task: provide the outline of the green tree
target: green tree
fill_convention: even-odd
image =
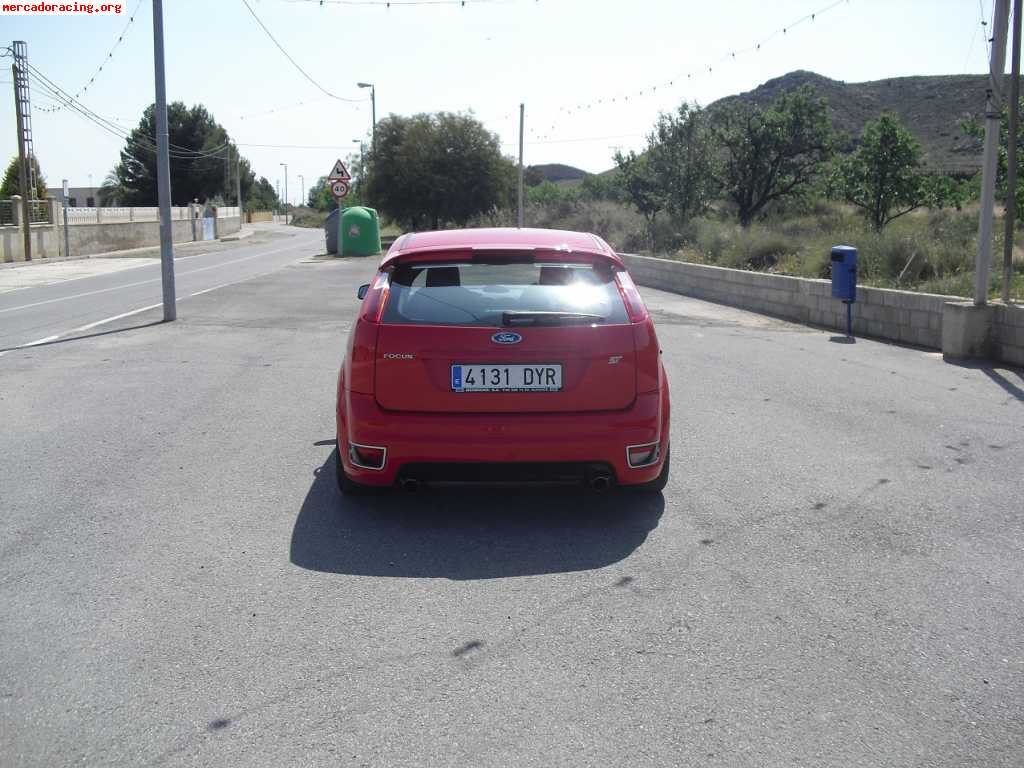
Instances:
[[[716,153],[712,145],[712,138],[707,126],[706,114],[701,108],[683,103],[675,114],[661,114],[648,141],[648,153],[651,169],[667,210],[676,221],[684,222],[705,212],[716,191],[715,176]]]
[[[584,177],[580,185],[580,198],[587,200],[607,200],[619,202],[627,202],[628,198],[622,184],[621,174],[616,170],[600,174],[589,174]]]
[[[277,210],[280,206],[280,201],[272,184],[264,177],[260,177],[259,180],[252,184],[249,189],[248,195],[243,191],[243,195],[246,210]]]
[[[723,193],[737,205],[740,224],[747,227],[770,202],[802,194],[814,180],[824,162],[833,155],[835,140],[824,99],[815,98],[813,90],[808,86],[783,93],[765,108],[745,101],[734,100],[714,110],[710,120],[712,135],[721,149],[723,157],[717,179]]]
[[[203,201],[219,196],[226,200],[234,200],[236,193],[236,164],[237,148],[232,144],[226,131],[201,104],[188,108],[182,101],[168,104],[168,125],[170,148],[170,180],[172,204],[183,205],[195,199]],[[157,205],[156,156],[153,139],[155,135],[155,109],[151,104],[144,112],[137,127],[132,130],[120,154],[120,161],[112,171],[123,205]],[[241,183],[243,200],[249,198],[255,178],[248,161],[241,159]]]
[[[656,249],[655,234],[655,225],[657,216],[665,207],[665,197],[651,163],[649,153],[639,155],[631,150],[627,156],[618,151],[614,157],[621,182],[628,199],[646,220],[650,245],[652,250]]]
[[[942,177],[930,177],[921,171],[921,147],[908,130],[902,126],[894,114],[883,114],[879,119],[866,123],[857,150],[836,163],[832,187],[834,195],[862,209],[866,217],[875,230],[881,230],[891,221],[925,205],[940,205],[955,198],[956,189]]]
[[[436,229],[447,223],[462,225],[474,216],[492,211],[510,198],[509,186],[514,174],[511,161],[501,155],[499,138],[470,115],[441,112],[407,117],[392,115],[378,122],[376,130],[376,145],[368,164],[363,193],[387,216],[413,229],[426,225]]]
[[[8,199],[12,196],[20,194],[18,157],[14,156],[11,160],[6,169],[0,189],[0,199]],[[43,199],[47,197],[45,177],[42,173],[36,156],[32,154],[30,161],[34,169],[36,181],[36,198]]]
[[[997,190],[997,199],[1001,202],[1005,200],[1006,193],[1008,160],[1009,113],[1008,106],[1004,106],[1001,113],[1000,136],[998,155]],[[1018,132],[1017,145],[1017,184],[1015,192],[1015,199],[1016,217],[1018,221],[1024,220],[1024,129]],[[984,127],[976,119],[969,119],[962,124],[965,133],[981,141],[984,136]],[[980,192],[980,172],[977,178],[973,180],[973,186]],[[1024,96],[1020,102],[1020,108],[1024,114]]]

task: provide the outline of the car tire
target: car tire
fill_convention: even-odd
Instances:
[[[670,470],[670,443],[666,448],[666,452],[665,459],[658,477],[649,482],[629,487],[640,492],[655,493],[662,492],[666,486],[669,478]]]
[[[358,483],[353,480],[345,473],[341,459],[340,447],[336,443],[335,460],[336,478],[339,491],[344,495],[357,495],[363,493],[366,489],[365,485]]]

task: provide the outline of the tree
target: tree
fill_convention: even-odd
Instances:
[[[649,153],[638,155],[631,150],[627,156],[618,151],[614,157],[622,185],[629,200],[644,217],[647,223],[648,237],[652,250],[656,248],[655,235],[655,225],[657,214],[665,208],[665,197],[653,169]]]
[[[514,174],[511,161],[500,154],[500,139],[470,115],[443,112],[405,117],[392,115],[377,123],[376,144],[368,164],[364,189],[366,197],[391,218],[414,229],[424,225],[438,228],[447,222],[462,225],[474,216],[492,211],[509,198],[509,186]]]
[[[238,150],[231,142],[225,129],[219,125],[202,104],[187,108],[181,101],[168,104],[168,125],[170,149],[170,180],[172,204],[183,205],[195,199],[205,201],[216,196],[233,201],[236,194],[236,175],[235,160]],[[144,112],[137,127],[132,130],[120,155],[120,161],[112,171],[123,205],[157,205],[157,173],[154,143],[155,129],[155,108],[151,104]],[[241,162],[242,199],[248,199],[255,178],[249,163],[243,158]]]
[[[1009,112],[1008,106],[1004,106],[1001,113],[1000,136],[998,153],[997,192],[997,200],[1005,201],[1006,194],[1008,159]],[[1018,221],[1024,220],[1024,129],[1018,132],[1017,145],[1017,183],[1015,194],[1016,217]],[[980,141],[984,136],[984,128],[977,120],[973,118],[962,123],[964,132]],[[1020,109],[1024,112],[1024,97],[1020,102]],[[975,179],[975,186],[980,188],[980,179]]]
[[[716,153],[713,147],[705,113],[701,108],[683,103],[675,114],[661,114],[648,141],[648,153],[651,169],[667,210],[680,223],[706,211],[710,201],[716,193],[715,176]]]
[[[265,177],[260,177],[258,181],[252,184],[247,197],[243,190],[243,196],[246,210],[277,210],[280,206],[280,201],[274,188]]]
[[[767,107],[759,107],[749,102],[734,100],[714,110],[710,120],[712,134],[722,149],[723,159],[717,179],[724,194],[737,205],[739,221],[746,228],[769,202],[803,193],[815,178],[821,166],[834,152],[834,139],[824,99],[816,99],[809,85],[783,93]]]
[[[875,230],[881,230],[891,221],[925,205],[941,205],[955,197],[956,189],[941,177],[928,177],[921,170],[921,148],[910,132],[902,126],[894,114],[883,114],[879,119],[866,123],[857,150],[837,163],[834,175],[833,187],[837,196],[861,209]]]
[[[11,160],[6,169],[0,189],[0,199],[8,199],[14,195],[20,195],[19,170],[18,156],[14,156]],[[37,158],[32,154],[30,161],[35,171],[36,185],[36,197],[41,200],[47,197],[45,178],[41,171]]]

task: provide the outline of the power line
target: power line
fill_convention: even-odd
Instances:
[[[638,89],[620,92],[610,97],[604,97],[567,106],[559,107],[558,111],[569,115],[609,104],[628,103],[630,99],[655,94],[659,88],[673,87],[677,84],[690,83],[702,77],[713,76],[716,66],[722,63],[735,61],[738,56],[760,52],[763,46],[780,37],[785,37],[794,29],[802,25],[812,23],[819,17],[841,5],[849,4],[850,0],[835,0],[829,4],[777,29],[760,41],[746,47],[734,49],[724,54],[719,58],[701,66],[694,67],[680,72],[668,80],[645,86]],[[557,127],[556,122],[547,129],[539,132],[535,129],[530,131],[537,139],[546,140]]]
[[[277,40],[255,12],[247,0],[241,0],[257,23],[268,37],[281,52],[306,79],[318,89],[330,98],[345,102],[357,102],[364,101],[364,99],[350,99],[337,96],[325,88],[304,70]]]
[[[317,2],[321,7],[326,4],[344,6],[376,6],[388,8],[395,6],[444,6],[459,5],[463,7],[467,5],[492,4],[502,2],[507,2],[507,0],[285,0],[291,3],[302,3]]]
[[[235,116],[239,120],[244,120],[271,114],[275,114],[316,103],[321,103],[329,100],[325,96],[324,98],[310,99],[299,101],[294,103],[256,112],[249,113]],[[366,99],[352,100],[362,103],[366,103],[370,99]],[[358,110],[362,107],[357,106],[353,108]]]
[[[155,152],[155,142],[147,137],[143,139],[132,139],[130,129],[93,111],[70,95],[31,64],[27,64],[28,68],[33,81],[49,96],[60,100],[63,104],[110,133],[126,141],[131,141]],[[226,142],[216,147],[200,150],[195,150],[170,143],[171,155],[180,159],[198,158],[218,156],[230,143]]]
[[[74,95],[77,98],[85,93],[102,71],[106,65],[113,57],[114,53],[120,45],[129,29],[132,25],[137,14],[142,4],[142,0],[138,0],[134,9],[129,17],[128,21],[108,53],[94,73],[88,80]],[[39,107],[40,111],[47,112],[56,112],[62,110],[63,106],[55,108],[47,108]]]

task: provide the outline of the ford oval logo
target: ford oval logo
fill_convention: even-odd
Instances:
[[[519,334],[514,332],[497,332],[492,337],[492,342],[500,344],[515,344],[521,342],[523,337]]]

